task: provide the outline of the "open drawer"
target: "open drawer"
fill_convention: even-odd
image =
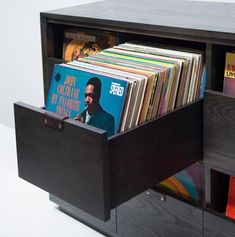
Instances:
[[[147,189],[194,163],[202,158],[202,108],[202,99],[193,103],[127,131],[108,138],[106,132],[71,119],[65,119],[60,130],[44,125],[45,110],[20,103],[15,103],[15,122],[18,160],[19,176],[31,183],[45,190],[67,202],[104,221],[110,219],[110,211],[114,208]]]
[[[204,98],[204,142],[204,164],[210,167],[223,172],[233,175],[235,175],[235,98],[225,95],[224,93],[212,91],[206,91]]]

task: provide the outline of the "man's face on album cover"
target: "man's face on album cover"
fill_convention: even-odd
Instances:
[[[85,102],[86,106],[91,107],[95,106],[97,103],[98,102],[95,96],[95,89],[94,85],[88,85],[86,86],[85,95]]]

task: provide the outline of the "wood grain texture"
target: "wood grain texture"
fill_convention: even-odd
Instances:
[[[202,210],[193,206],[187,204],[172,198],[167,195],[164,202],[159,199],[165,197],[151,190],[149,190],[146,192],[141,194],[127,202],[117,208],[117,233],[123,237],[170,237],[168,236],[177,237],[202,237]]]
[[[70,119],[65,120],[63,126],[63,131],[59,131],[44,125],[43,118],[44,110],[35,108],[22,103],[15,104],[15,118],[17,146],[18,166],[19,176],[24,179],[74,205],[102,220],[107,220],[110,218],[109,193],[109,164],[107,154],[107,136],[105,131],[91,127]]]
[[[210,167],[226,173],[228,174],[235,175],[235,98],[230,97],[218,92],[209,91],[205,93],[204,106],[204,163]]]
[[[55,196],[50,194],[50,200],[59,205],[59,210],[60,210],[71,216],[76,219],[85,224],[98,231],[106,236],[113,237],[119,237],[116,232],[117,227],[116,218],[116,209],[111,210],[110,220],[106,222],[104,222],[81,210]]]
[[[123,134],[120,134],[110,139],[108,143],[109,149],[110,166],[111,200],[111,207],[113,208],[160,182],[182,170],[203,158],[202,149],[203,144],[202,139],[202,99],[196,102],[174,111],[135,128]]]
[[[67,20],[71,22],[89,23],[93,22],[99,27],[104,27],[116,29],[117,31],[122,30],[130,32],[137,29],[144,34],[153,32],[170,37],[183,37],[187,39],[216,42],[222,41],[231,42],[234,46],[234,42],[231,41],[235,39],[235,26],[233,23],[235,19],[234,12],[234,4],[230,3],[219,3],[194,1],[152,0],[146,0],[144,3],[140,0],[133,0],[127,1],[123,0],[113,1],[103,1],[84,5],[61,9],[43,13],[45,17],[58,20]]]
[[[204,211],[204,237],[234,237],[235,235],[235,222],[233,221],[228,220],[228,218],[225,218],[222,214],[217,216],[217,215],[211,213],[206,211]]]

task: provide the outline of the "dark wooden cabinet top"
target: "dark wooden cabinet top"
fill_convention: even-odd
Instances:
[[[126,28],[130,32],[131,29],[139,29],[143,33],[145,29],[147,32],[156,31],[163,33],[180,34],[186,37],[199,37],[199,40],[203,41],[224,40],[235,40],[235,4],[231,3],[189,1],[159,0],[115,0],[117,1],[107,0],[83,5],[60,9],[42,13],[42,15],[51,19],[75,21],[91,23],[99,25],[106,25],[119,28],[122,27]]]

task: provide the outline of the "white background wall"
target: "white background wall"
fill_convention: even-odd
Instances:
[[[43,106],[43,92],[41,47],[40,30],[40,21],[39,12],[59,8],[87,3],[96,1],[98,0],[5,0],[0,0],[0,84],[0,124],[8,125],[12,127],[14,126],[13,103],[17,101],[22,101],[35,106]],[[200,1],[229,2],[235,2],[235,0],[197,0]]]
[[[40,12],[65,7],[93,2],[98,0],[5,0],[0,0],[0,123],[12,127],[14,126],[13,103],[17,101],[25,102],[35,106],[43,106],[43,91],[42,68],[41,46],[40,29]]]

